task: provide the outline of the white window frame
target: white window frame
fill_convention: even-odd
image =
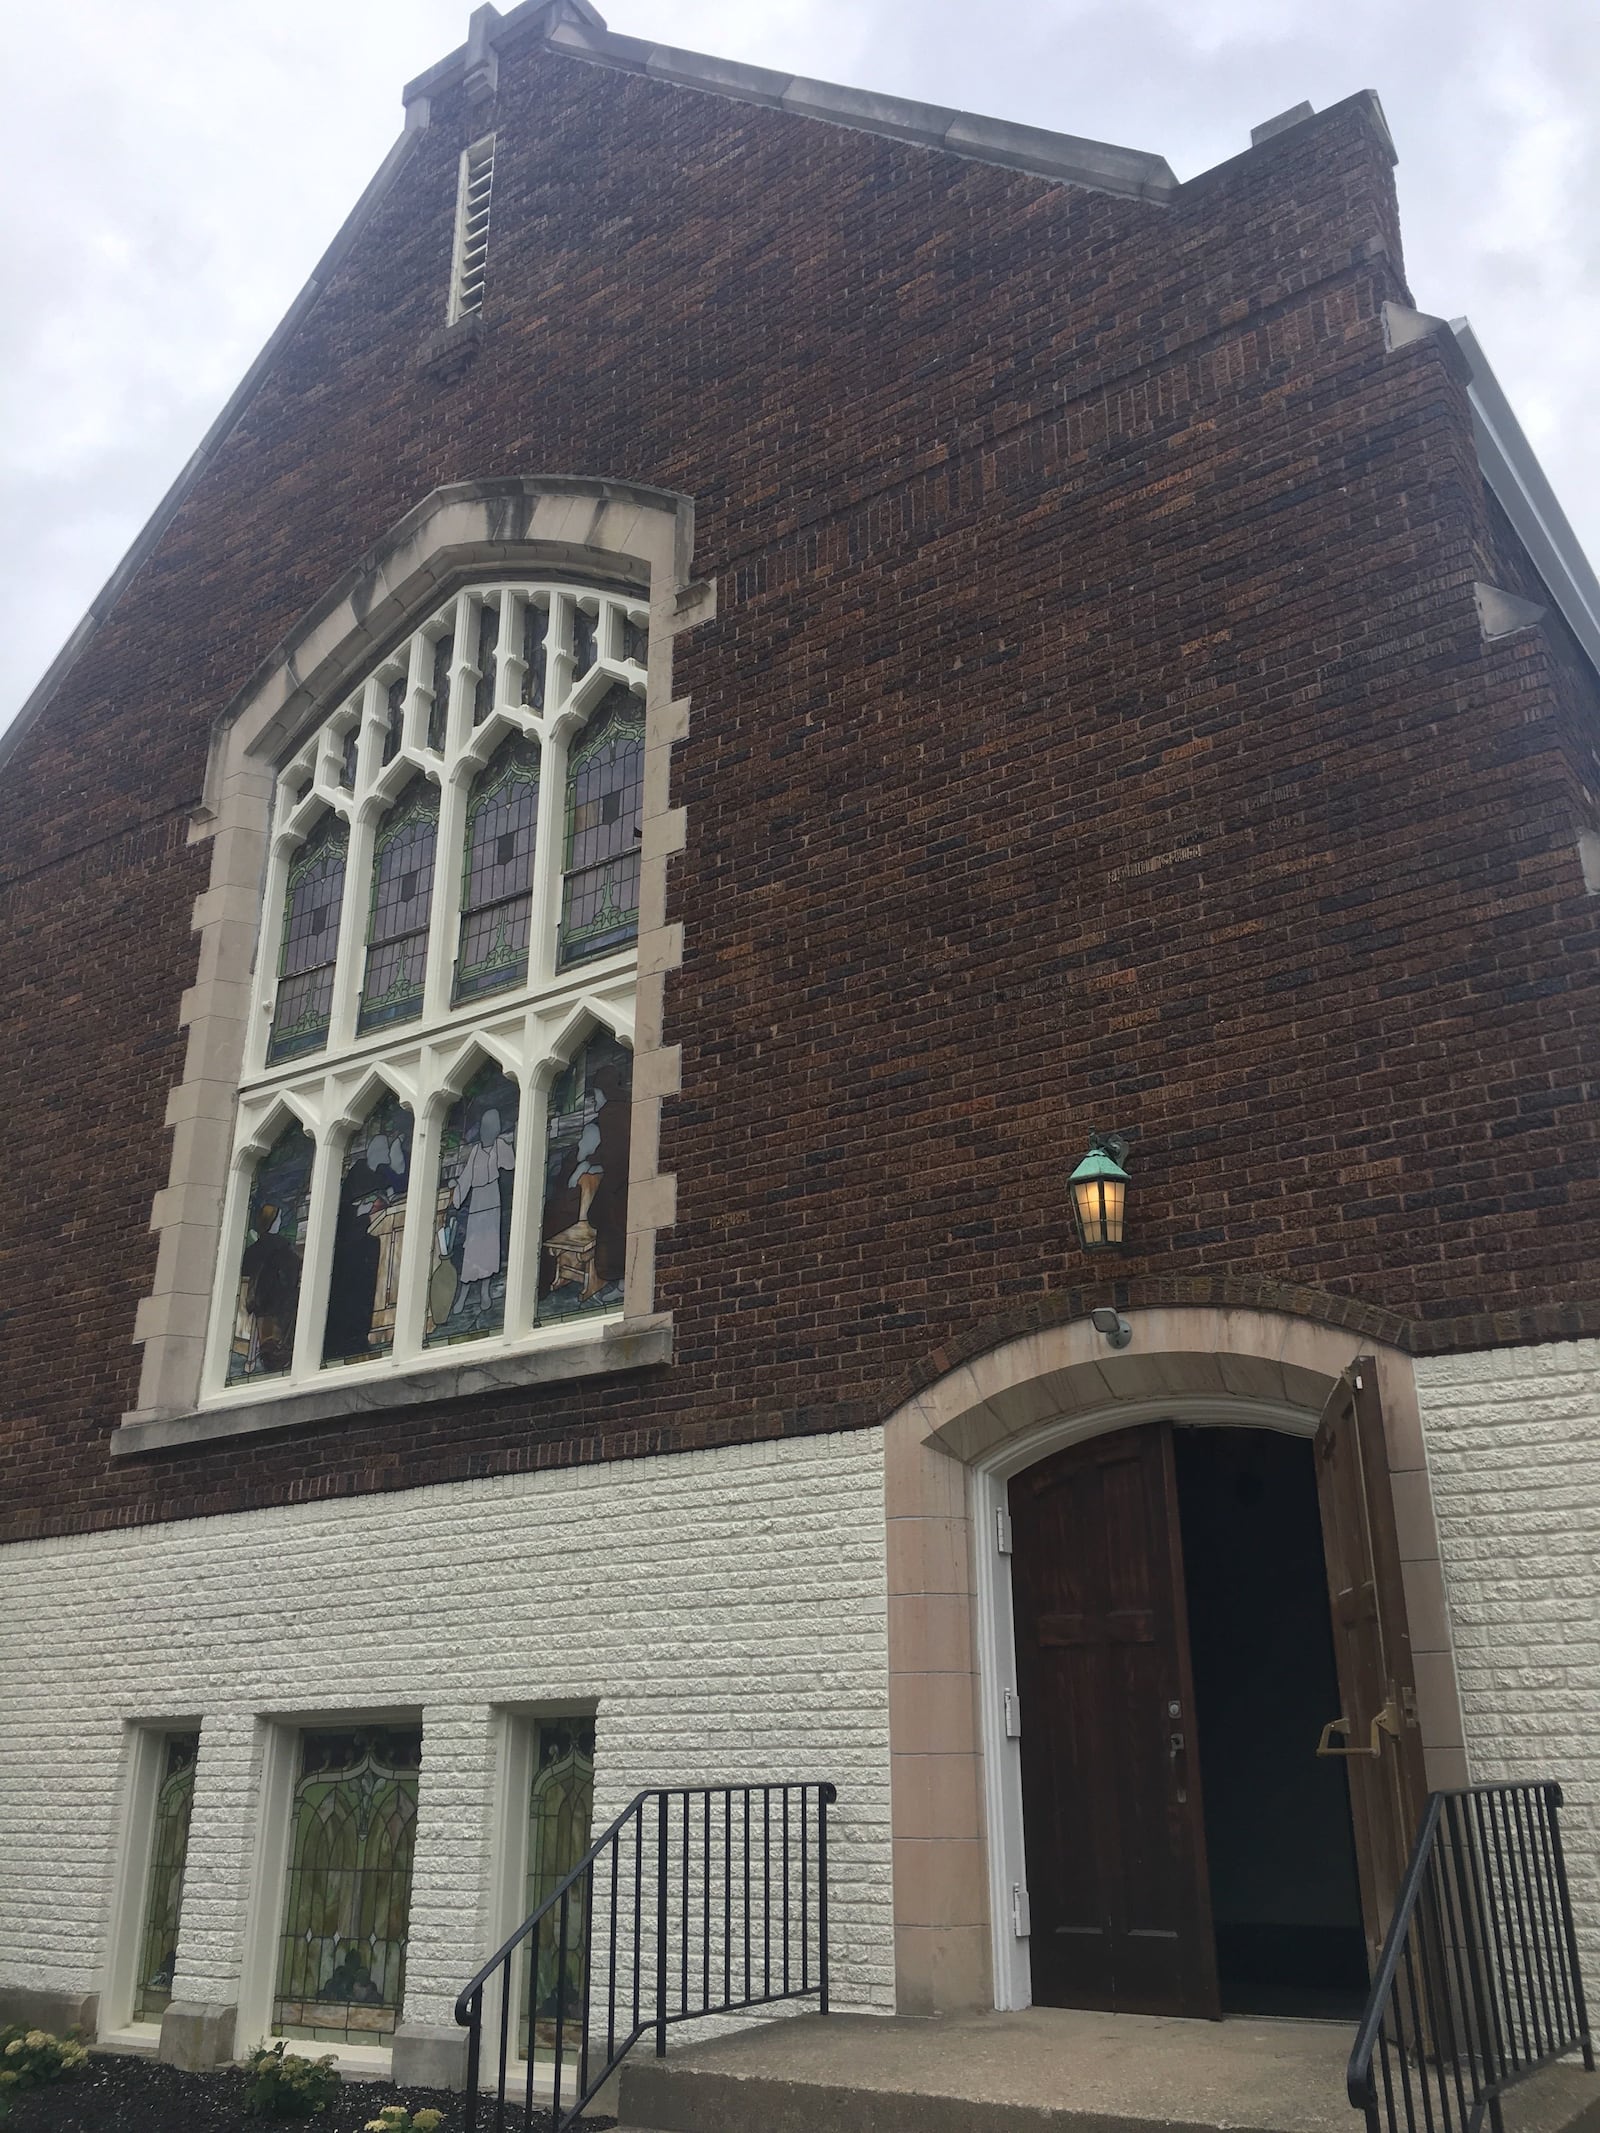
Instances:
[[[529,578],[472,582],[447,601],[376,665],[277,775],[262,924],[200,1405],[225,1407],[338,1382],[353,1383],[491,1358],[515,1348],[599,1340],[621,1312],[537,1323],[546,1104],[553,1082],[593,1030],[633,1045],[636,940],[560,968],[569,752],[613,689],[626,690],[644,715],[647,669],[627,655],[630,629],[648,629],[648,603],[597,588]],[[432,1254],[432,1209],[444,1117],[481,1063],[497,1064],[521,1089],[503,1332],[425,1349],[424,1301]],[[322,1353],[342,1167],[353,1134],[385,1090],[409,1106],[414,1127],[393,1345],[385,1356],[324,1365]],[[514,988],[454,1001],[467,814],[474,780],[506,740],[535,741],[540,764],[526,979]],[[297,1122],[316,1143],[291,1367],[284,1374],[226,1382],[255,1165],[286,1126]],[[377,834],[394,800],[419,775],[435,785],[440,803],[422,1011],[414,1021],[358,1030]],[[348,843],[328,1036],[322,1049],[273,1063],[269,1046],[290,869],[306,840],[329,812],[347,825]],[[543,709],[522,702],[524,621],[530,607],[547,613]],[[442,749],[429,746],[435,644],[454,636]],[[486,613],[497,616],[494,704],[475,725],[480,633]],[[574,629],[581,614],[596,628],[593,663],[575,680]],[[390,688],[403,682],[402,741],[384,764]],[[353,790],[342,783],[346,740],[358,733]]]
[[[155,2051],[159,2041],[161,2021],[135,2017],[139,1960],[154,1858],[155,1818],[168,1737],[188,1733],[199,1734],[204,1747],[202,1721],[197,1718],[128,1721],[125,1730],[124,1770],[112,1856],[116,1863],[100,1993],[99,2033],[103,2041],[114,2041],[136,2050]]]
[[[137,1402],[111,1437],[112,1456],[128,1456],[492,1389],[555,1383],[671,1362],[673,1323],[654,1303],[657,1237],[675,1219],[675,1179],[659,1171],[660,1108],[679,1088],[680,1055],[662,1031],[666,978],[682,962],[682,924],[666,920],[668,863],[686,842],[685,812],[670,801],[672,748],[686,733],[690,704],[671,693],[674,639],[715,614],[715,586],[692,580],[693,508],[687,497],[609,478],[559,476],[459,482],[433,492],[371,549],[290,632],[218,717],[190,842],[210,845],[210,880],[193,905],[199,968],[179,1010],[189,1038],[182,1079],[168,1101],[172,1151],[167,1186],[155,1195],[150,1224],[160,1237],[153,1284],[138,1310],[133,1335],[145,1350]],[[460,1366],[373,1372],[364,1364],[318,1373],[318,1385],[258,1390],[255,1401],[201,1399],[228,1195],[239,1149],[240,1094],[253,1020],[254,978],[278,773],[374,667],[465,584],[548,579],[647,601],[650,615],[638,940],[632,973],[634,1071],[625,1292],[622,1319],[565,1340],[534,1338],[477,1358],[469,1341],[451,1351]],[[595,964],[580,967],[585,984],[597,979]]]

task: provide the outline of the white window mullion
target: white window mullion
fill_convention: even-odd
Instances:
[[[354,1041],[365,969],[372,869],[379,811],[374,804],[357,811],[350,827],[338,949],[330,1011],[330,1024],[325,1056],[347,1048]]]
[[[291,1376],[296,1383],[314,1379],[321,1369],[323,1338],[330,1283],[340,1179],[347,1137],[324,1131],[318,1133],[307,1219],[307,1241],[302,1267]]]
[[[445,1016],[451,1008],[458,943],[469,779],[446,775],[442,786],[425,985],[424,1018],[430,1023]]]
[[[441,1130],[450,1099],[420,1092],[415,1110],[405,1226],[402,1242],[392,1359],[400,1364],[417,1359],[423,1352],[426,1292],[433,1264],[436,1227],[435,1210]]]
[[[556,976],[557,936],[563,878],[567,741],[545,738],[541,742],[539,801],[530,910],[528,981],[534,987],[548,986]]]
[[[258,937],[252,1011],[245,1049],[244,1070],[246,1077],[262,1072],[265,1066],[277,993],[288,876],[298,841],[285,837],[275,840],[266,866],[262,910],[262,921]]]
[[[513,1217],[508,1249],[504,1333],[510,1339],[530,1331],[536,1313],[543,1189],[545,1126],[548,1074],[538,1073],[523,1082],[513,1187]]]

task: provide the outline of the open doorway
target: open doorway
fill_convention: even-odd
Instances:
[[[1178,1426],[1173,1436],[1205,1836],[1220,2000],[1224,2012],[1357,2018],[1366,1995],[1367,1964],[1347,1773],[1343,1761],[1314,1755],[1322,1725],[1340,1706],[1312,1447],[1308,1440],[1261,1429]]]

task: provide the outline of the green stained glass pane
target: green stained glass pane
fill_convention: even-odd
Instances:
[[[234,1324],[226,1373],[228,1383],[285,1373],[292,1364],[315,1145],[299,1124],[288,1127],[257,1164],[250,1195],[245,1243],[240,1262]]]
[[[161,1748],[161,1778],[156,1800],[148,1881],[140,1938],[133,2014],[135,2021],[157,2021],[170,2002],[177,1951],[199,1734],[166,1735]]]
[[[499,1333],[504,1327],[520,1094],[517,1084],[496,1065],[487,1064],[476,1074],[444,1120],[434,1216],[434,1256],[428,1286],[425,1344],[430,1347]]]
[[[632,1054],[608,1033],[595,1032],[552,1088],[548,1107],[538,1309],[539,1322],[621,1307],[624,1286],[631,1107]]]
[[[626,943],[636,937],[639,899],[639,844],[644,730],[642,706],[627,688],[610,689],[571,753],[568,766],[565,859],[559,959],[563,965]]]
[[[590,1844],[593,1802],[595,1727],[592,1717],[541,1720],[535,1732],[535,1768],[530,1789],[524,1917],[531,1916],[582,1860]],[[531,2032],[536,2056],[553,2050],[557,2015],[563,2011],[569,2027],[582,2010],[587,1979],[585,1953],[588,1919],[588,1893],[580,1883],[569,1894],[564,1948],[558,1906],[530,1939],[522,1976],[521,2043],[526,2058]]]
[[[391,2037],[403,2003],[421,1743],[419,1728],[363,1727],[304,1732],[294,1802],[273,2022],[275,2034],[328,2042],[380,2043]]]
[[[323,1364],[364,1360],[388,1353],[393,1345],[398,1299],[398,1281],[410,1171],[413,1114],[399,1099],[386,1092],[353,1134],[342,1168],[323,1350]]]

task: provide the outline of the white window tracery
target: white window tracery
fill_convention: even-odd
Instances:
[[[470,585],[440,606],[372,668],[277,773],[260,938],[204,1371],[207,1401],[327,1382],[328,1371],[381,1374],[437,1360],[462,1361],[603,1323],[620,1311],[627,1166],[627,1059],[634,1003],[648,611],[643,598],[567,583],[522,579]],[[367,1281],[373,1284],[368,1339],[358,1337]]]

